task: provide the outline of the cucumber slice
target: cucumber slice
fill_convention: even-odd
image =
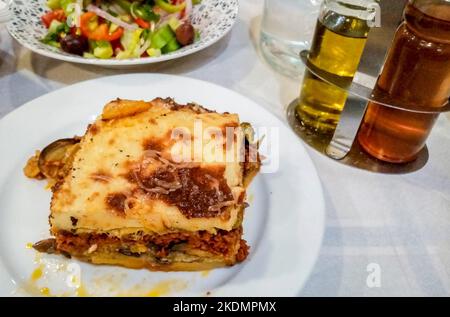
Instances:
[[[165,54],[176,51],[176,50],[180,49],[181,46],[180,45],[176,39],[177,38],[174,38],[164,46],[161,50],[163,54]]]

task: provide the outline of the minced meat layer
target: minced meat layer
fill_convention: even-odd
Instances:
[[[191,232],[177,232],[160,235],[141,235],[137,234],[126,236],[120,238],[106,234],[96,234],[88,233],[76,234],[66,231],[60,231],[56,237],[56,250],[65,253],[71,254],[75,256],[88,253],[91,249],[93,253],[98,248],[109,245],[117,246],[117,252],[126,255],[137,257],[148,251],[144,250],[139,252],[128,247],[138,243],[144,245],[158,257],[163,258],[169,254],[174,246],[182,244],[186,244],[188,248],[205,251],[215,255],[232,256],[235,251],[236,244],[239,243],[240,247],[236,256],[236,260],[240,262],[244,261],[248,255],[249,248],[245,240],[241,239],[242,233],[242,227],[230,231],[220,230],[214,235],[206,231]]]

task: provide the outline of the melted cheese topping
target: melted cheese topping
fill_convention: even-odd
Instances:
[[[234,129],[234,133],[226,136],[225,129],[238,127],[240,123],[237,114],[219,114],[205,111],[194,106],[181,107],[168,100],[157,99],[146,104],[140,102],[134,112],[131,101],[115,101],[111,112],[111,104],[106,106],[102,117],[98,118],[88,129],[80,144],[80,149],[75,157],[72,169],[55,191],[52,199],[50,221],[54,234],[60,230],[76,230],[76,232],[109,232],[120,235],[140,230],[144,232],[162,233],[178,230],[195,231],[202,230],[215,231],[216,229],[231,230],[238,220],[243,207],[241,198],[245,195],[242,166],[237,158],[243,146],[243,136],[239,129]],[[166,194],[147,192],[148,186],[155,186],[151,181],[159,177],[157,173],[167,167],[167,160],[171,161],[187,151],[194,160],[197,172],[201,172],[203,176],[191,182],[169,179],[169,181],[178,182],[178,190]],[[233,196],[235,204],[213,211],[208,208],[202,214],[189,212],[191,207],[204,199],[202,207],[209,202],[214,203],[214,187],[219,188],[221,192],[228,190],[227,200]],[[198,186],[194,188],[183,188],[185,195],[177,198],[177,193],[181,191],[179,182],[184,186]],[[199,190],[199,194],[191,199],[189,194],[194,190]],[[180,130],[185,135],[189,134],[191,138],[179,138]],[[201,143],[200,151],[193,148]],[[215,149],[223,149],[220,156]],[[223,138],[217,136],[221,130]],[[121,107],[126,110],[121,113]],[[228,140],[228,146],[224,143]]]

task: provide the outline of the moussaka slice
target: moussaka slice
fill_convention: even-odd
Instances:
[[[35,178],[47,178],[52,186],[51,213],[49,219],[53,238],[36,243],[34,248],[43,252],[63,254],[96,264],[120,265],[131,268],[147,268],[151,270],[200,270],[232,265],[245,259],[248,253],[248,247],[242,237],[242,223],[245,206],[246,188],[260,168],[260,161],[249,124],[240,123],[238,115],[226,113],[220,114],[206,109],[196,104],[180,105],[169,99],[156,99],[149,102],[125,100],[115,100],[106,105],[101,116],[89,126],[83,138],[64,139],[56,141],[30,159],[24,171],[27,176]]]

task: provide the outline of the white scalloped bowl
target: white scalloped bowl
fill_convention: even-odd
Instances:
[[[7,27],[9,32],[20,44],[38,54],[59,60],[76,63],[112,67],[118,67],[156,63],[179,58],[202,50],[214,44],[226,35],[232,28],[237,18],[238,10],[238,0],[202,0],[201,4],[195,6],[192,15],[192,22],[194,26],[200,33],[200,40],[193,44],[182,48],[174,52],[157,57],[151,57],[127,59],[120,60],[116,59],[90,59],[67,53],[57,48],[41,43],[40,40],[46,33],[46,28],[42,23],[40,17],[47,10],[45,4],[46,0],[15,0],[12,5],[11,9],[13,16]]]

